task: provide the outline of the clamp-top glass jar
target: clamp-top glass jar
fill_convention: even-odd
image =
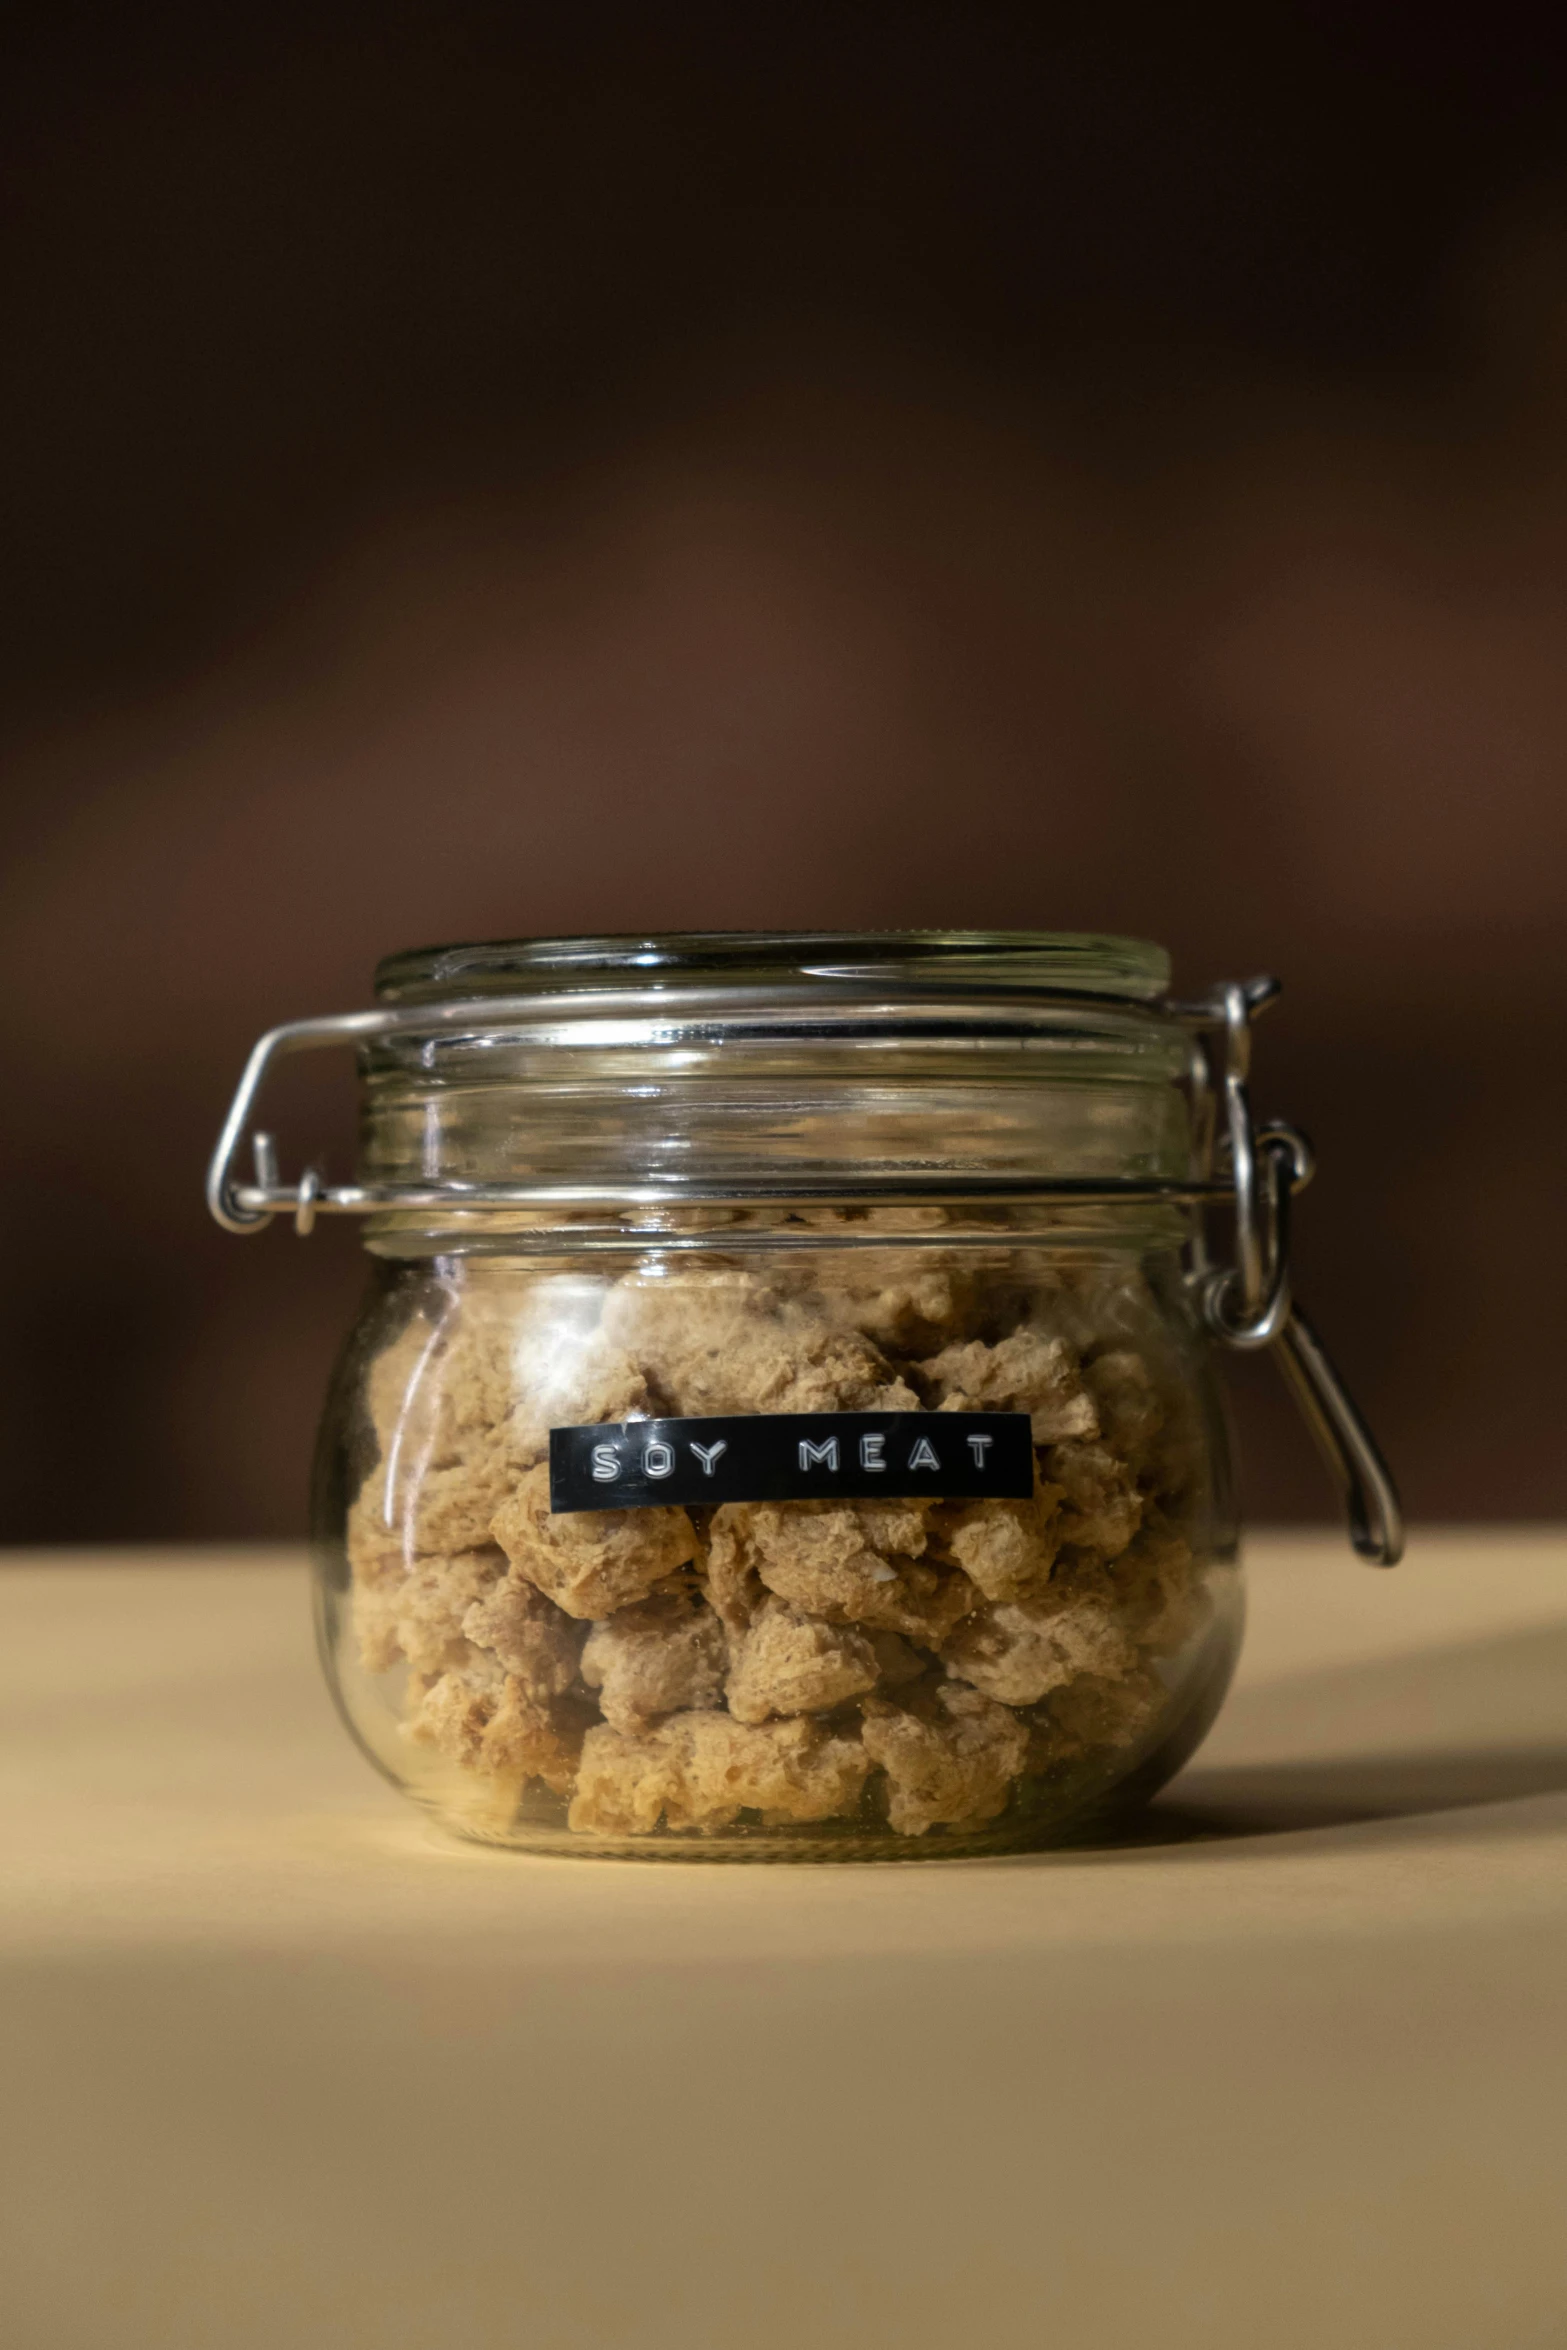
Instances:
[[[212,1212],[233,1231],[331,1211],[363,1214],[376,1277],[331,1389],[314,1507],[323,1657],[347,1722],[373,1761],[441,1820],[468,1835],[540,1852],[816,1859],[978,1854],[1058,1839],[1157,1789],[1201,1740],[1231,1676],[1242,1612],[1227,1448],[1211,1345],[1274,1346],[1345,1486],[1357,1548],[1389,1564],[1400,1550],[1396,1496],[1368,1436],[1288,1294],[1286,1216],[1310,1153],[1289,1128],[1253,1128],[1244,1081],[1250,1018],[1276,990],[1262,981],[1176,1004],[1162,951],[1133,941],[1051,934],[731,935],[517,942],[406,953],[381,966],[377,1010],[277,1029],[254,1052],[211,1170]],[[255,1182],[235,1171],[266,1069],[279,1053],[345,1041],[358,1045],[363,1112],[359,1181],[280,1183],[271,1139],[254,1134]],[[1203,1212],[1232,1214],[1233,1263],[1210,1261]]]

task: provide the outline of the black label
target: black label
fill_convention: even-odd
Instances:
[[[1035,1485],[1030,1418],[1026,1413],[858,1413],[850,1412],[653,1419],[552,1429],[550,1436],[550,1490],[553,1515],[598,1509],[832,1498],[1029,1498]]]

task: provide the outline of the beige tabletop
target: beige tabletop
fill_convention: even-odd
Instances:
[[[4,2154],[0,2336],[15,2350],[371,2345],[377,2350],[639,2350],[1061,2342],[1079,2350],[1544,2350],[1567,2343],[1567,1541],[1515,1533],[1423,1536],[1396,1575],[1366,1571],[1326,1538],[1256,1541],[1248,1654],[1222,1723],[1137,1836],[1111,1848],[933,1867],[741,1868],[532,1860],[440,1840],[350,1750],[317,1683],[301,1562],[294,1553],[14,1557],[0,1575],[0,2099]]]

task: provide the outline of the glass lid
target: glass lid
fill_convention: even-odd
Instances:
[[[1040,931],[909,931],[873,932],[724,931],[507,940],[412,949],[389,956],[376,970],[376,994],[383,1003],[412,1005],[516,993],[532,996],[751,987],[819,981],[892,993],[998,996],[1085,995],[1144,1005],[1158,1001],[1169,989],[1169,957],[1155,944],[1121,937]]]

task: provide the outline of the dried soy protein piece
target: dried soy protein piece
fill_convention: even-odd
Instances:
[[[468,1291],[462,1314],[429,1363],[426,1375],[439,1400],[436,1459],[470,1450],[472,1439],[491,1444],[513,1468],[532,1467],[546,1455],[551,1425],[627,1418],[651,1409],[646,1382],[634,1364],[599,1327],[603,1301],[599,1286],[570,1276]]]
[[[348,1508],[345,1532],[345,1546],[356,1587],[370,1587],[402,1576],[409,1564],[400,1534],[387,1520],[379,1478],[373,1473]]]
[[[726,1505],[716,1511],[708,1530],[707,1552],[700,1566],[706,1598],[728,1630],[734,1634],[744,1633],[766,1596],[753,1564],[748,1542],[750,1512],[742,1505]]]
[[[590,1730],[585,1737],[567,1826],[575,1832],[627,1836],[651,1835],[663,1825],[691,1825],[684,1797],[685,1738],[678,1718],[655,1729],[629,1734],[605,1724]]]
[[[357,1571],[370,1573],[377,1550],[393,1551],[407,1558],[479,1548],[490,1541],[489,1518],[507,1490],[505,1463],[487,1451],[489,1432],[456,1409],[445,1379],[453,1358],[453,1342],[440,1326],[418,1317],[376,1361],[367,1379],[367,1401],[379,1452],[349,1515],[349,1550]]]
[[[832,1621],[897,1632],[923,1645],[935,1646],[979,1600],[963,1571],[921,1564],[918,1555],[927,1545],[928,1504],[799,1502],[782,1505],[731,1504],[716,1513],[713,1532],[735,1539],[763,1585],[801,1611]]]
[[[576,1679],[584,1638],[583,1626],[550,1601],[530,1581],[510,1573],[467,1610],[462,1622],[463,1633],[475,1647],[493,1653],[505,1670],[515,1676],[530,1694],[544,1700],[564,1694]],[[497,1556],[504,1566],[505,1554],[497,1551]]]
[[[949,1348],[917,1367],[936,1407],[943,1411],[987,1409],[1029,1411],[1036,1445],[1068,1438],[1096,1436],[1100,1430],[1094,1403],[1080,1380],[1076,1352],[1064,1340],[1025,1326],[991,1347],[977,1341]]]
[[[728,1659],[723,1624],[710,1608],[681,1594],[669,1594],[631,1605],[592,1627],[581,1655],[581,1676],[587,1687],[598,1690],[601,1715],[616,1729],[635,1734],[654,1718],[671,1713],[721,1705]]]
[[[952,1506],[935,1513],[941,1544],[988,1601],[1015,1599],[1043,1590],[1062,1541],[1059,1523],[1060,1486],[1037,1484],[1034,1496],[1029,1501],[991,1500]]]
[[[522,1297],[473,1295],[450,1330],[418,1317],[377,1360],[367,1377],[367,1397],[380,1457],[354,1506],[349,1540],[356,1563],[387,1547],[411,1557],[478,1547],[489,1540],[489,1521],[514,1490],[520,1473],[546,1458],[550,1426],[629,1418],[650,1412],[652,1397],[642,1374],[586,1322],[600,1310],[596,1293],[586,1302],[579,1284],[544,1284]]]
[[[365,1373],[362,1392],[364,1410],[380,1464],[391,1462],[405,1443],[422,1457],[428,1455],[434,1432],[438,1398],[426,1374],[429,1357],[443,1342],[439,1325],[423,1312],[413,1314],[372,1358]],[[373,1473],[364,1483],[367,1496],[375,1480]]]
[[[1167,1328],[1167,1315],[1140,1269],[1119,1263],[1089,1261],[1058,1264],[1053,1271],[1048,1302],[1041,1317],[1081,1356],[1118,1347],[1134,1347],[1147,1354],[1150,1343],[1162,1342]]]
[[[763,1826],[823,1820],[855,1811],[870,1765],[859,1740],[833,1735],[805,1717],[750,1727],[721,1712],[678,1715],[641,1736],[629,1736],[607,1725],[591,1730],[585,1740],[568,1824],[576,1831],[606,1835],[648,1835],[660,1825],[716,1832],[734,1824],[744,1810],[760,1812]]]
[[[729,1711],[742,1722],[758,1724],[773,1716],[790,1716],[829,1710],[875,1687],[881,1671],[871,1639],[852,1627],[831,1625],[799,1612],[776,1598],[767,1601],[746,1632],[738,1638],[726,1688]]]
[[[520,1475],[546,1460],[550,1427],[647,1416],[653,1403],[646,1381],[624,1357],[594,1340],[562,1358],[531,1366],[526,1385],[514,1374],[504,1389],[497,1380],[473,1383],[472,1412],[465,1412],[452,1463],[427,1469],[409,1507],[415,1549],[446,1531],[443,1519],[435,1514],[467,1507],[472,1513],[493,1515],[516,1491]],[[494,1420],[477,1416],[485,1395],[497,1398],[504,1392],[512,1400]]]
[[[805,1717],[750,1727],[721,1714],[687,1716],[689,1752],[686,1774],[686,1800],[698,1820],[729,1824],[731,1804],[761,1813],[763,1826],[821,1820],[855,1812],[870,1765],[858,1738],[829,1732]]]
[[[405,1558],[401,1543],[385,1524],[376,1498],[368,1483],[348,1506],[345,1529],[345,1547],[357,1596],[359,1590],[398,1582],[406,1573],[410,1562]]]
[[[402,1733],[411,1743],[432,1747],[449,1759],[474,1769],[479,1766],[484,1737],[504,1688],[506,1676],[494,1659],[471,1659],[465,1667],[410,1675],[408,1693],[409,1707]]]
[[[901,1707],[878,1697],[865,1701],[863,1739],[867,1753],[887,1774],[889,1822],[897,1833],[915,1837],[938,1825],[981,1824],[1001,1813],[1028,1754],[1029,1732],[1013,1713],[972,1689],[950,1682],[939,1685],[925,1701]]]
[[[500,1460],[457,1458],[430,1465],[428,1442],[422,1449],[398,1443],[368,1475],[349,1510],[346,1545],[356,1575],[369,1582],[376,1579],[383,1564],[394,1561],[400,1566],[426,1556],[441,1557],[484,1548],[492,1542],[488,1521],[512,1482]]]
[[[534,1695],[517,1676],[508,1676],[482,1742],[481,1765],[498,1776],[538,1781],[557,1794],[566,1795],[574,1783],[588,1718],[568,1701],[553,1704]]]
[[[493,1533],[517,1571],[573,1617],[599,1619],[649,1595],[654,1586],[695,1559],[699,1546],[687,1512],[675,1507],[550,1514],[548,1468],[542,1465],[521,1477],[511,1498],[494,1513]]]
[[[908,1687],[936,1669],[933,1659],[911,1645],[895,1632],[871,1631],[868,1638],[878,1667],[878,1686],[882,1692]]]
[[[490,1594],[505,1571],[505,1554],[492,1544],[483,1549],[417,1560],[413,1565],[356,1585],[353,1607],[362,1660],[370,1672],[386,1671],[403,1658],[418,1671],[436,1671],[463,1662],[468,1652],[464,1621],[475,1606]]]
[[[1142,1355],[1128,1349],[1118,1349],[1098,1355],[1083,1368],[1083,1382],[1092,1396],[1105,1442],[1129,1462],[1141,1454],[1165,1426],[1166,1408]]]
[[[1142,1736],[1166,1701],[1166,1690],[1153,1673],[1141,1670],[1115,1679],[1081,1675],[1056,1692],[1045,1703],[1030,1730],[1029,1769],[1037,1771],[1096,1752],[1111,1752],[1135,1743]]]
[[[1137,1668],[1136,1650],[1115,1608],[1096,1594],[1057,1596],[1053,1591],[1042,1602],[1005,1602],[986,1606],[958,1627],[941,1650],[949,1671],[1006,1706],[1032,1704],[1083,1673],[1112,1678]]]
[[[612,1293],[605,1307],[605,1333],[641,1367],[669,1413],[679,1416],[835,1410],[917,1410],[920,1402],[870,1341],[772,1285],[737,1277],[701,1282],[623,1282]]]
[[[430,1746],[471,1771],[513,1784],[517,1788],[535,1778],[556,1793],[565,1793],[573,1783],[583,1735],[582,1716],[568,1704],[553,1704],[532,1694],[517,1676],[505,1674],[491,1659],[481,1659],[462,1669],[420,1677],[403,1733],[412,1743]]]
[[[408,1496],[402,1515],[405,1542],[412,1555],[476,1547],[496,1540],[490,1529],[495,1512],[515,1488],[515,1478],[498,1452],[427,1469]]]
[[[625,1355],[600,1341],[585,1347],[577,1361],[556,1364],[549,1379],[530,1367],[530,1378],[499,1431],[506,1459],[519,1466],[530,1466],[547,1458],[550,1432],[553,1426],[613,1423],[652,1415],[657,1407],[645,1376]]]
[[[882,1286],[853,1287],[832,1285],[830,1292],[843,1318],[890,1356],[915,1357],[949,1343],[964,1318],[963,1292],[951,1271],[940,1267],[914,1269]]]
[[[819,1293],[832,1314],[870,1339],[890,1358],[916,1359],[979,1333],[1005,1294],[998,1279],[998,1260],[988,1253],[878,1248],[866,1255],[857,1250],[823,1252],[817,1274]]]
[[[1096,1443],[1061,1442],[1050,1447],[1044,1462],[1045,1475],[1063,1490],[1059,1528],[1062,1543],[1109,1560],[1124,1552],[1141,1523],[1145,1502],[1129,1469],[1107,1446]]]
[[[1198,1574],[1198,1564],[1188,1539],[1160,1515],[1150,1520],[1115,1565],[1115,1584],[1129,1626],[1141,1648],[1151,1655],[1170,1655],[1181,1649],[1207,1619],[1211,1604]]]
[[[928,1545],[930,1505],[919,1500],[888,1501],[800,1501],[783,1504],[737,1503],[725,1504],[715,1513],[710,1536],[726,1533],[755,1570],[799,1554],[809,1558],[868,1553],[884,1568],[889,1559],[912,1560],[922,1555]],[[878,1579],[891,1580],[889,1572]]]

